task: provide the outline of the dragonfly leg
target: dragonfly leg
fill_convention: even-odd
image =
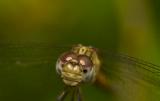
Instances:
[[[82,94],[80,88],[78,86],[77,91],[77,101],[83,101],[82,96]]]
[[[72,94],[71,101],[74,101],[76,96],[76,88],[74,88]]]
[[[62,93],[57,97],[57,101],[64,101],[64,100],[68,94],[69,90],[68,92],[68,89],[64,89]]]
[[[68,92],[64,91],[58,96],[57,101],[64,101],[65,97],[67,96]]]

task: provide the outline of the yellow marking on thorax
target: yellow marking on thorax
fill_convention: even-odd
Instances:
[[[92,55],[93,51],[88,47],[83,47],[79,48],[78,54],[82,55],[86,55],[90,57],[92,57]]]

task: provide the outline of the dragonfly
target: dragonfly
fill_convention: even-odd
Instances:
[[[57,94],[58,96],[56,100],[59,101],[63,101],[68,100],[75,101],[81,101],[85,100],[84,95],[83,97],[84,92],[83,92],[81,87],[85,84],[92,84],[105,90],[114,93],[118,92],[120,86],[125,86],[129,82],[124,80],[130,80],[134,83],[140,85],[146,84],[154,88],[158,91],[160,90],[160,66],[141,59],[130,56],[123,53],[117,52],[104,48],[90,46],[86,46],[81,44],[73,45],[67,45],[61,46],[56,44],[40,43],[33,43],[17,44],[9,43],[7,44],[0,44],[1,48],[0,53],[2,53],[0,58],[1,60],[0,64],[4,66],[5,65],[12,67],[12,66],[19,67],[24,67],[22,69],[26,69],[32,67],[29,69],[41,69],[38,67],[46,67],[50,68],[54,67],[59,77],[56,79],[60,79],[64,85],[64,87],[60,94],[58,91]],[[122,93],[122,90],[120,88],[120,93]],[[158,94],[155,99],[157,99]],[[156,101],[158,100],[151,100]],[[4,69],[6,68],[1,68]]]
[[[65,85],[65,87],[61,94],[57,97],[57,101],[64,101],[67,96],[71,91],[72,93],[71,101],[83,101],[82,93],[80,89],[81,85],[85,83],[94,83],[96,82],[102,86],[108,89],[110,85],[107,80],[106,74],[110,73],[116,77],[116,75],[119,79],[120,73],[125,74],[125,76],[136,81],[137,79],[142,80],[158,87],[160,87],[160,66],[151,63],[143,60],[126,55],[122,54],[117,54],[110,52],[105,51],[105,56],[111,60],[115,60],[123,64],[120,69],[114,68],[102,68],[102,60],[99,53],[97,48],[90,46],[85,46],[81,44],[79,44],[74,46],[69,50],[61,54],[57,60],[56,65],[56,70]],[[131,75],[133,76],[128,76]]]

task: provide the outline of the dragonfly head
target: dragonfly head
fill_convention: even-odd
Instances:
[[[95,58],[90,56],[95,54],[91,54],[90,50],[89,52],[90,47],[85,47],[83,46],[79,47],[79,46],[77,47],[75,49],[75,47],[71,50],[62,54],[57,61],[56,68],[57,71],[60,75],[63,81],[66,85],[72,86],[76,86],[83,82],[89,82],[94,80],[95,78],[95,76],[99,67],[96,66],[100,66],[95,63]]]

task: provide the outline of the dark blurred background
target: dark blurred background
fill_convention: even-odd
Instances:
[[[118,1],[110,0],[83,0],[79,1],[69,0],[28,0],[1,0],[0,3],[0,101],[54,101],[63,88],[63,85],[61,81],[58,77],[55,70],[55,64],[56,60],[60,54],[73,44],[81,43],[85,45],[90,45],[104,49],[111,49],[117,51],[152,62],[152,63],[159,64],[160,56],[159,50],[160,24],[160,2],[157,0],[122,0]],[[122,94],[118,94],[117,100],[122,101],[160,101],[155,99],[160,99],[156,94],[152,93],[147,93],[154,90],[158,92],[158,90],[137,85],[128,82],[128,85],[124,91],[120,90]],[[109,93],[93,86],[89,86],[85,85],[83,88],[85,101],[98,101],[96,100],[105,101],[114,99],[112,95]],[[125,95],[126,91],[128,95]],[[130,88],[135,88],[131,90]],[[122,93],[125,91],[125,94]]]

